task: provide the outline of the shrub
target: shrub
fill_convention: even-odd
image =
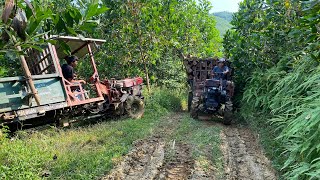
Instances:
[[[299,65],[295,66],[291,72],[287,73],[276,68],[272,68],[264,73],[259,71],[254,74],[245,90],[243,98],[243,104],[242,115],[246,117],[253,124],[265,124],[259,127],[261,131],[264,126],[269,126],[270,134],[277,137],[276,138],[272,148],[275,152],[274,157],[279,164],[278,166],[280,171],[284,172],[283,177],[289,179],[311,179],[320,177],[320,133],[319,129],[320,125],[320,110],[319,106],[320,100],[320,66],[316,63],[306,58],[304,58]],[[253,118],[257,116],[263,116],[266,118]],[[250,117],[249,112],[254,112],[254,115]]]

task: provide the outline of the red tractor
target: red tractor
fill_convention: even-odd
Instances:
[[[142,93],[142,87],[143,79],[140,77],[130,78],[121,80],[109,79],[100,80],[93,54],[105,40],[64,36],[53,36],[49,38],[57,41],[55,45],[49,43],[44,47],[42,52],[32,49],[27,50],[26,55],[20,56],[24,76],[0,78],[0,125],[9,124],[16,121],[22,122],[29,119],[32,123],[34,118],[45,116],[57,117],[55,118],[62,125],[67,125],[71,122],[88,118],[92,118],[109,115],[122,115],[127,114],[133,118],[140,118],[144,112],[144,103]],[[71,82],[64,78],[60,63],[68,54],[65,50],[66,45],[70,47],[71,55],[75,55],[84,61],[90,61],[92,75],[88,78],[88,82],[82,79],[78,79]]]

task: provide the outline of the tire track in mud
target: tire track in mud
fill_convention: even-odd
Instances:
[[[167,138],[175,131],[183,117],[183,113],[177,113],[165,119],[167,122],[159,126],[156,132],[157,136],[154,136],[135,142],[133,149],[127,154],[122,162],[105,177],[101,179],[131,180],[150,179],[173,179],[177,180],[182,179],[187,179],[190,177],[194,162],[192,156],[191,149],[188,144],[187,144],[173,140],[169,142]]]
[[[258,180],[272,180],[277,179],[275,172],[272,168],[269,161],[263,153],[253,133],[249,129],[243,128],[234,127],[230,126],[231,127],[224,127],[221,133],[221,150],[223,154],[224,158],[225,175],[227,179],[231,180],[236,179],[242,179],[249,180],[247,179]]]
[[[221,140],[221,151],[223,155],[224,177],[223,172],[217,171],[210,160],[212,152],[202,149],[203,157],[194,159],[192,154],[194,150],[192,144],[174,140],[174,134],[185,115],[184,113],[176,113],[163,119],[163,123],[161,123],[151,137],[136,141],[133,146],[133,149],[124,157],[122,162],[115,167],[109,174],[101,179],[115,180],[132,180],[161,179],[180,180],[184,179],[201,180],[212,180],[217,179],[216,175],[221,179],[226,179],[230,180],[239,179],[270,180],[277,179],[275,171],[271,168],[269,160],[265,157],[254,134],[248,128],[241,128],[234,126],[224,126],[219,123],[211,121],[202,122],[209,126],[220,126],[222,129],[220,136]]]
[[[115,168],[108,176],[102,179],[117,179],[121,180],[128,179],[153,179],[158,173],[158,168],[162,166],[164,158],[164,148],[165,144],[163,140],[158,137],[152,137],[152,138],[136,142],[132,151],[125,157],[124,161],[122,161],[120,165]]]
[[[166,150],[164,165],[160,168],[159,167],[159,172],[157,176],[153,179],[160,179],[177,180],[190,179],[192,171],[194,167],[194,161],[192,157],[192,154],[191,149],[189,145],[181,142],[175,143],[175,141],[173,141],[171,146],[170,148],[170,144],[167,145]]]

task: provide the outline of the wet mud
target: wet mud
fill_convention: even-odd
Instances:
[[[209,150],[203,157],[195,159],[192,154],[192,145],[185,142],[177,141],[169,137],[176,129],[183,116],[180,114],[176,114],[171,117],[167,118],[168,124],[159,127],[160,131],[151,137],[135,142],[132,149],[112,171],[101,179],[116,180],[136,180],[155,179],[160,180],[164,179],[173,180],[181,180],[186,179],[199,180],[197,179],[205,180],[224,179],[233,180],[240,179],[247,180],[251,179],[258,180],[270,180],[277,179],[276,173],[272,168],[269,161],[263,153],[262,149],[259,145],[257,138],[249,129],[235,126],[224,126],[218,123],[211,123],[207,125],[217,125],[223,127],[220,135],[221,141],[221,151],[223,155],[224,175],[217,178],[215,174],[216,169],[212,164]]]

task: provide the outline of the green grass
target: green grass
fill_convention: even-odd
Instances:
[[[280,173],[281,178],[286,179],[320,179],[320,145],[319,133],[320,121],[320,107],[319,109],[320,95],[319,87],[320,81],[320,68],[317,62],[312,61],[306,57],[300,60],[299,64],[294,66],[292,72],[284,72],[281,67],[275,67],[263,72],[257,71],[252,77],[245,90],[243,97],[241,113],[253,128],[261,134],[261,141],[267,153],[271,158],[275,167]]]
[[[2,177],[24,179],[36,179],[41,177],[42,173],[46,170],[52,173],[50,177],[54,178],[71,179],[91,179],[102,175],[112,168],[113,164],[118,161],[123,155],[127,153],[130,148],[133,141],[137,139],[143,138],[150,134],[159,122],[163,113],[156,114],[147,112],[143,119],[137,120],[128,119],[126,120],[105,122],[86,127],[82,127],[65,130],[60,130],[54,129],[33,133],[20,138],[12,140],[6,139],[2,140],[0,156],[2,164],[0,170]],[[57,156],[57,160],[52,160],[55,155]]]
[[[221,126],[216,126],[216,125],[199,120],[195,120],[189,117],[189,114],[186,114],[183,119],[176,131],[171,138],[177,141],[181,141],[189,143],[192,145],[193,157],[200,162],[204,162],[202,158],[208,158],[207,160],[211,161],[211,163],[216,170],[215,174],[218,179],[222,179],[224,175],[223,164],[223,157],[219,147],[220,147],[220,138]],[[207,163],[202,164],[205,166]],[[202,167],[205,168],[207,167]]]
[[[134,141],[138,139],[144,138],[153,133],[161,121],[161,118],[168,114],[172,109],[177,110],[181,109],[182,105],[185,100],[182,99],[183,94],[167,90],[155,89],[152,94],[146,96],[146,102],[147,106],[145,116],[139,120],[125,119],[114,121],[106,121],[92,125],[83,126],[69,129],[58,129],[53,127],[50,129],[39,131],[21,131],[15,136],[10,139],[5,137],[5,134],[0,134],[0,179],[41,179],[45,172],[50,174],[49,179],[95,179],[107,173],[130,149]]]

